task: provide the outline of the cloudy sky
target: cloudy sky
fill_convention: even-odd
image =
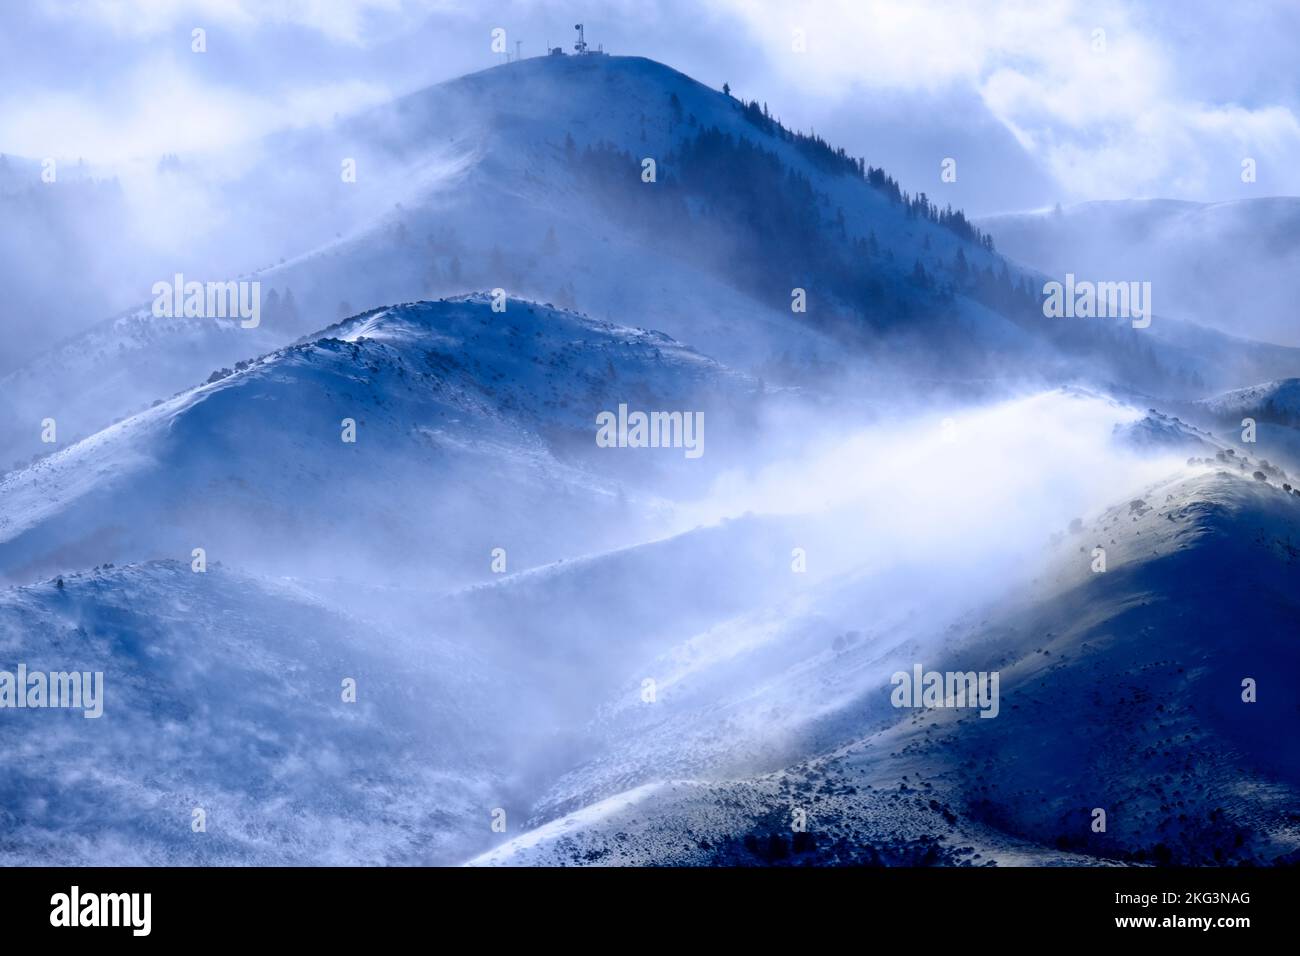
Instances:
[[[1160,196],[1206,201],[1300,192],[1300,86],[1292,82],[1300,13],[1297,2],[1058,0],[940,2],[936,0],[709,0],[610,0],[582,3],[437,0],[35,0],[0,11],[0,56],[7,66],[0,101],[0,152],[110,162],[238,143],[284,125],[309,124],[501,61],[490,49],[491,29],[502,26],[528,57],[550,44],[570,46],[578,19],[607,51],[659,59],[715,87],[729,81],[736,95],[763,100],[789,125],[811,129],[897,175],[908,189],[934,190],[944,157],[957,159],[958,183],[946,192],[972,213],[982,214],[1091,199]],[[1256,160],[1258,183],[1241,183],[1241,162]],[[206,29],[206,53],[191,52],[192,29]]]

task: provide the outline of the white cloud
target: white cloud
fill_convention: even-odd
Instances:
[[[157,159],[162,153],[219,149],[255,139],[279,128],[329,122],[335,113],[345,114],[391,98],[391,91],[376,84],[352,80],[316,86],[292,87],[275,97],[209,84],[194,76],[189,66],[172,54],[157,54],[133,66],[120,80],[113,100],[107,103],[72,92],[45,91],[38,98],[15,96],[0,102],[0,113],[5,119],[5,150],[32,157],[84,158],[91,163],[119,163],[137,158]]]
[[[948,0],[812,0],[776,7],[761,0],[727,0],[785,81],[806,92],[824,96],[870,95],[873,90],[938,91],[969,87],[1074,199],[1214,193],[1239,171],[1241,158],[1250,154],[1278,170],[1300,147],[1300,131],[1294,111],[1281,103],[1248,108],[1233,102],[1207,102],[1182,92],[1179,72],[1188,69],[1160,31],[1148,28],[1140,6],[1108,0],[1086,3],[1069,0],[1005,0],[996,4],[955,3]],[[806,31],[808,53],[792,51],[792,30]],[[1094,30],[1104,30],[1104,47],[1096,50]]]
[[[233,29],[250,30],[266,25],[287,24],[314,30],[336,41],[355,43],[363,41],[369,16],[399,13],[408,5],[401,0],[45,0],[41,8],[48,17],[98,23],[116,33],[137,37],[146,37],[181,27],[219,25]],[[428,9],[436,5],[424,2],[421,7]]]

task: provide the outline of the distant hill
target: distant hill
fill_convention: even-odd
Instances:
[[[1300,197],[1265,197],[1209,204],[1157,199],[1088,202],[1060,209],[981,218],[978,225],[995,235],[1000,251],[1027,266],[1057,277],[1069,272],[1095,280],[1151,280],[1158,310],[1236,336],[1291,346],[1300,345],[1300,324],[1295,321],[1295,303],[1300,295]]]

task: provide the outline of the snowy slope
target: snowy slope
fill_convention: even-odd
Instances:
[[[640,240],[590,206],[562,149],[566,125],[583,135],[576,117],[592,111],[601,121],[587,129],[591,137],[636,143],[636,120],[619,98],[644,61],[604,58],[610,81],[580,96],[569,58],[523,62],[434,87],[329,130],[277,136],[267,170],[248,173],[250,183],[278,181],[284,163],[295,169],[337,168],[339,156],[359,156],[358,186],[373,198],[368,220],[341,236],[326,235],[281,263],[246,276],[262,282],[262,292],[292,290],[298,303],[297,320],[264,315],[261,329],[226,331],[213,319],[157,320],[144,305],[75,337],[0,379],[0,449],[12,449],[0,466],[50,450],[39,443],[40,421],[49,416],[61,422],[66,444],[190,385],[214,368],[257,355],[320,327],[320,317],[335,317],[392,302],[422,300],[500,286],[515,294],[578,308],[600,318],[662,330],[741,368],[783,353],[834,358],[838,349],[814,332],[791,322],[788,301],[773,307],[754,302],[699,265],[672,256],[672,249]],[[554,77],[553,101],[529,103],[521,96],[530,72]],[[652,63],[637,82],[643,86],[681,75]],[[349,201],[337,182],[319,184],[332,203]],[[542,249],[550,228],[557,233],[558,252]],[[662,90],[656,113],[667,113],[667,92]],[[698,86],[697,97],[726,98]]]
[[[1182,413],[1223,437],[1237,450],[1300,473],[1300,380],[1288,378],[1232,390],[1183,406]]]
[[[62,569],[163,557],[184,558],[200,546],[216,559],[296,574],[341,575],[355,580],[418,577],[428,586],[486,577],[492,548],[506,548],[513,569],[634,540],[654,519],[654,499],[681,479],[687,488],[704,480],[709,463],[745,438],[727,425],[754,403],[756,385],[658,333],[620,327],[513,299],[497,314],[485,295],[460,300],[409,305],[364,314],[296,345],[213,374],[211,380],[0,481],[0,573],[14,582]],[[631,456],[595,446],[595,416],[621,403],[633,408],[706,411],[706,457],[688,461],[681,449],[637,449]],[[356,443],[343,442],[345,418],[355,422]]]
[[[1212,460],[1145,489],[1140,497],[1102,511],[1062,536],[1034,581],[997,604],[960,614],[939,646],[908,645],[908,627],[892,622],[826,649],[828,664],[807,656],[799,667],[820,674],[820,700],[830,702],[829,681],[857,683],[858,697],[818,734],[796,733],[793,748],[804,752],[778,771],[751,776],[717,764],[688,767],[648,760],[648,777],[629,772],[608,791],[539,821],[538,826],[473,859],[477,864],[888,864],[1268,863],[1300,853],[1300,828],[1293,812],[1300,787],[1300,750],[1293,745],[1300,695],[1281,676],[1300,664],[1294,629],[1300,556],[1300,494],[1218,467]],[[889,706],[889,673],[920,659],[931,669],[999,670],[1002,711],[990,721],[967,709],[897,710]],[[665,738],[676,735],[705,712],[669,696]],[[793,734],[800,725],[769,686],[760,698]],[[1241,700],[1241,679],[1255,677],[1262,687],[1257,704]],[[1109,569],[1093,573],[1091,547],[1108,548]],[[1106,833],[1090,829],[1096,806],[1109,814]],[[806,813],[807,833],[793,832],[794,811]],[[734,738],[744,725],[731,722],[718,728]]]
[[[1127,336],[1082,354],[1038,315],[1013,321],[995,305],[978,303],[961,290],[985,269],[1039,289],[1043,279],[920,216],[812,150],[755,121],[738,101],[653,61],[635,57],[535,57],[441,84],[323,129],[280,134],[267,144],[267,159],[236,182],[279,183],[296,170],[302,183],[284,182],[282,217],[300,225],[309,183],[322,204],[353,209],[346,231],[325,233],[248,276],[298,303],[293,314],[265,315],[260,330],[226,329],[215,319],[155,320],[143,304],[47,352],[0,380],[0,468],[51,450],[39,441],[41,420],[51,416],[61,423],[61,447],[185,388],[212,370],[286,344],[330,319],[391,302],[427,299],[498,287],[614,322],[658,329],[733,367],[776,381],[821,382],[847,367],[904,362],[918,374],[972,378],[1033,374],[1050,383],[1080,380],[1108,382],[1146,374],[1150,364],[1126,366],[1149,341]],[[664,232],[629,198],[677,189],[684,143],[714,127],[734,141],[756,144],[809,184],[818,239],[855,270],[854,292],[882,313],[869,331],[855,315],[861,307],[822,261],[778,288],[741,287],[724,258],[703,255],[688,239],[707,225],[708,186],[687,195],[695,227]],[[1153,341],[1166,366],[1198,374],[1212,390],[1297,372],[1295,352],[1258,346],[1167,321],[1162,291]],[[612,199],[584,162],[585,151],[604,143],[619,151],[627,185]],[[785,187],[748,202],[741,219],[761,222],[773,198],[801,205],[797,192]],[[358,181],[352,188],[320,172],[337,169],[339,156],[358,157]],[[792,314],[789,288],[797,283],[809,292],[808,313]],[[640,183],[643,158],[658,160],[661,183]],[[724,248],[753,230],[734,227],[705,248]],[[912,271],[920,264],[930,289],[917,287]],[[969,265],[966,279],[955,270],[959,250]],[[860,251],[869,238],[877,251]]]
[[[191,385],[216,368],[265,353],[288,342],[288,336],[270,327],[243,329],[237,320],[217,319],[155,318],[148,309],[135,309],[119,315],[56,347],[0,379],[0,400],[7,418],[0,447],[5,450],[0,469],[14,471],[39,457],[68,446]],[[56,421],[58,442],[52,445],[41,442],[42,422],[49,417]]]
[[[30,670],[103,672],[103,716],[87,720],[79,710],[6,710],[0,737],[7,758],[0,796],[5,835],[0,855],[4,864],[85,865],[375,865],[448,863],[488,843],[491,809],[510,793],[506,754],[528,730],[495,704],[512,679],[454,636],[384,630],[297,589],[213,566],[200,575],[176,561],[86,571],[32,586],[0,590],[0,651],[10,671],[21,660]],[[344,679],[355,680],[356,702],[343,702]],[[194,830],[196,808],[206,813],[204,832]]]
[[[1196,404],[1206,413],[1219,419],[1238,419],[1248,416],[1264,421],[1293,426],[1300,424],[1300,379],[1293,378],[1284,380],[1268,382],[1230,391],[1204,400]]]
[[[749,381],[663,336],[512,300],[501,315],[482,296],[367,312],[158,406],[4,481],[5,565],[75,567],[124,553],[134,560],[165,552],[183,560],[90,572],[0,593],[0,632],[29,667],[100,669],[133,692],[101,731],[12,724],[12,748],[64,754],[101,816],[90,817],[80,791],[35,762],[13,780],[3,802],[14,830],[13,862],[39,861],[65,842],[67,820],[84,820],[73,853],[84,862],[120,856],[130,842],[139,862],[488,862],[1016,864],[1131,860],[1270,860],[1293,850],[1291,757],[1263,754],[1257,726],[1225,708],[1171,728],[1132,713],[1214,691],[1242,644],[1223,638],[1255,587],[1246,625],[1281,635],[1297,611],[1290,599],[1300,496],[1282,489],[1287,476],[1252,459],[1232,461],[1214,438],[1175,418],[1073,390],[964,412],[950,442],[910,421],[844,442],[828,460],[799,450],[771,475],[758,462],[714,488],[670,462],[593,454],[590,413],[614,396],[684,408],[703,395],[743,407],[754,395]],[[917,663],[1004,672],[1000,719],[899,712],[889,706],[889,674]],[[656,541],[663,520],[635,520],[653,494],[669,492],[687,516],[707,490],[736,517]],[[1150,760],[1197,785],[1187,822],[1152,797]],[[349,668],[380,702],[340,732],[328,716]],[[1070,828],[1087,798],[1115,808],[1110,841],[1089,843]],[[1244,666],[1263,675],[1294,667],[1289,643],[1252,639]],[[189,570],[192,543],[263,573]],[[487,580],[488,550],[506,544],[515,574],[446,593],[457,582]],[[200,757],[189,771],[147,760],[175,739]],[[193,806],[217,807],[210,845],[185,830]],[[1226,593],[1206,586],[1220,567],[1251,568]],[[1110,550],[1107,575],[1087,571],[1092,543]],[[1285,720],[1296,703],[1280,693],[1260,715]],[[338,443],[338,420],[355,413],[358,444]],[[809,812],[809,834],[788,833],[793,809]],[[504,836],[487,828],[494,808],[509,814]],[[806,550],[809,570],[795,574],[793,548]],[[305,751],[328,754],[318,775]],[[1195,744],[1198,770],[1182,770]]]
[[[1299,701],[1274,675],[1294,672],[1299,498],[1273,430],[1248,447],[1233,434],[1237,414],[1290,414],[1300,351],[1244,341],[1159,313],[1150,332],[1046,325],[1028,293],[999,304],[1003,282],[1038,288],[1043,278],[925,218],[731,98],[641,57],[526,59],[438,86],[321,130],[277,136],[270,153],[332,180],[340,156],[360,156],[359,176],[381,183],[345,235],[326,231],[256,277],[295,300],[252,331],[211,319],[162,320],[132,309],[0,379],[0,448],[9,459],[38,454],[41,419],[59,420],[59,451],[0,476],[0,665],[105,670],[110,694],[102,720],[26,711],[0,728],[18,768],[0,787],[6,861],[380,863],[890,863],[1268,862],[1295,854],[1299,756],[1289,745]],[[889,675],[916,664],[1003,673],[1000,717],[890,707]],[[594,416],[620,406],[705,413],[707,454],[597,448]],[[742,140],[767,152],[752,167],[780,164],[779,182],[730,206],[726,163],[746,161]],[[1103,839],[1089,836],[1087,811],[1102,805],[1113,823]],[[713,151],[685,160],[701,130],[717,127]],[[1240,704],[1241,677],[1261,678],[1260,704]],[[188,829],[193,806],[209,808],[208,834]],[[791,312],[793,283],[809,291],[809,313]],[[358,678],[358,704],[339,699],[341,679]],[[639,182],[645,157],[659,160],[659,183]],[[502,314],[483,291],[500,287],[512,294]],[[808,811],[809,833],[790,833],[793,810]],[[509,811],[504,836],[487,826],[496,807]],[[1107,573],[1090,570],[1094,546],[1107,549]],[[793,225],[814,256],[780,240]],[[1277,378],[1197,404],[1204,393]],[[190,570],[194,548],[206,550],[207,573]]]

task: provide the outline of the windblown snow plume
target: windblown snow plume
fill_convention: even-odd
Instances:
[[[48,4],[0,13],[0,58],[17,65],[0,111],[0,748],[0,863],[11,865],[1279,866],[1300,861],[1300,349],[1292,312],[1299,220],[1294,199],[1297,93],[1280,81],[1295,58],[1204,3],[1179,23],[1138,3],[1111,4],[1101,25],[1078,4],[996,4],[979,15],[944,4],[813,4],[793,26],[750,3],[726,3],[706,17],[621,5],[609,23],[562,21],[547,4],[471,13],[459,4],[204,4],[198,25],[184,4]],[[1254,30],[1294,38],[1294,16],[1263,3]],[[1260,58],[1250,83],[1208,37]],[[57,67],[71,58],[95,75],[73,87]]]

